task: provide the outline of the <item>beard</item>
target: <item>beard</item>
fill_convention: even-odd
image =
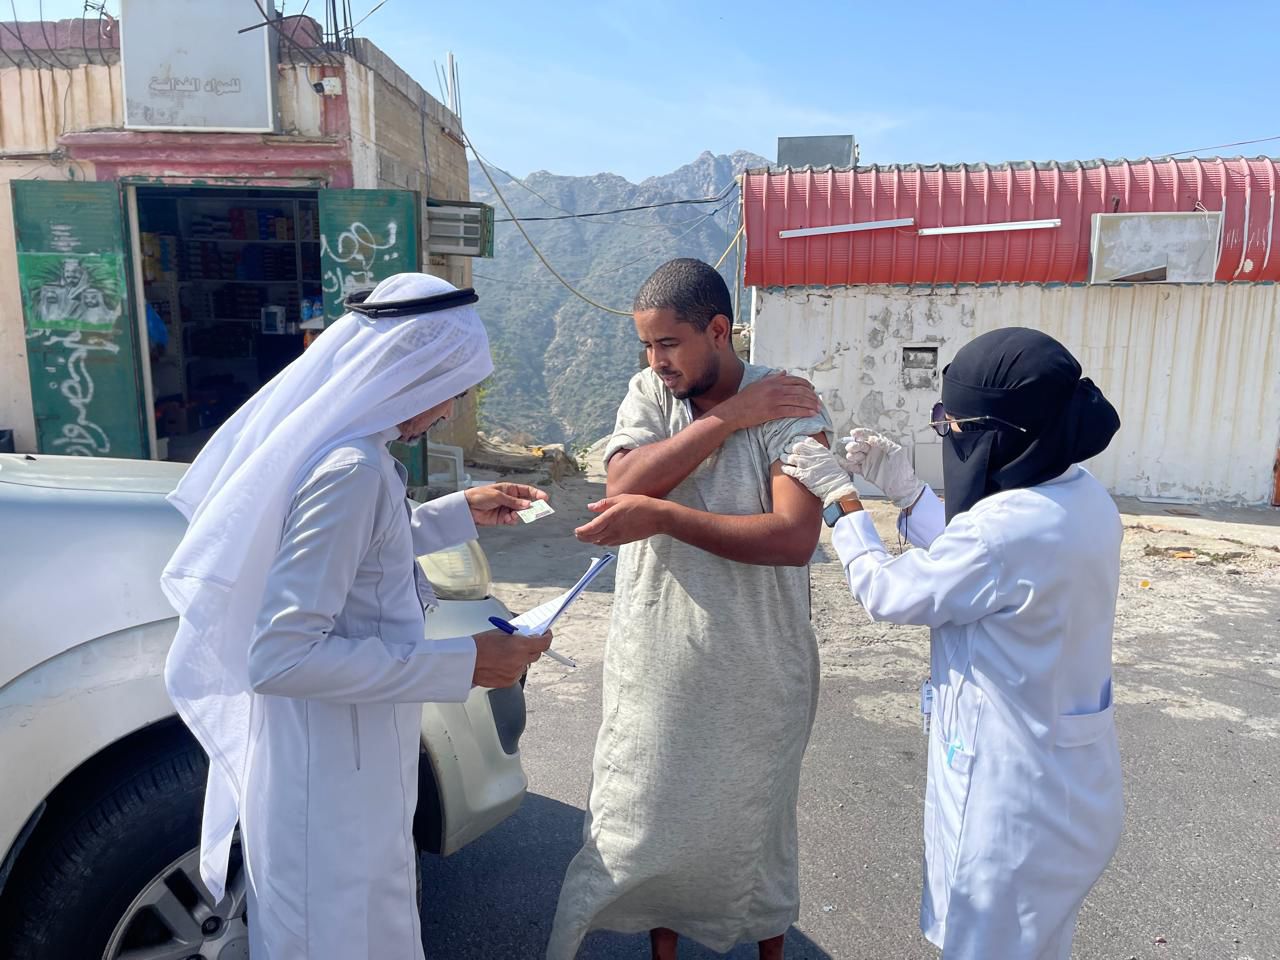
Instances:
[[[694,398],[704,394],[713,389],[719,380],[721,364],[719,354],[712,354],[709,358],[706,366],[699,377],[682,390],[672,392],[675,398],[682,401]]]
[[[400,442],[407,443],[412,443],[427,435],[433,429],[446,421],[447,417],[441,416],[424,429],[406,436],[400,437]]]

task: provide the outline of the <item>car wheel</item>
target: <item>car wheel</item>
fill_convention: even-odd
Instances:
[[[232,852],[226,895],[221,903],[214,903],[198,877],[200,817],[207,768],[204,754],[196,744],[186,740],[138,758],[136,766],[82,799],[76,811],[63,811],[24,852],[24,867],[9,880],[18,899],[9,907],[12,935],[0,951],[8,960],[64,960],[71,957],[117,960],[240,960],[249,956],[245,906],[244,873],[238,842]]]

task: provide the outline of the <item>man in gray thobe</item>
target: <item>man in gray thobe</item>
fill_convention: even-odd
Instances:
[[[818,653],[809,619],[808,564],[818,541],[822,504],[799,483],[782,473],[779,459],[795,439],[814,435],[829,444],[831,425],[809,383],[742,362],[732,348],[732,306],[727,286],[714,268],[695,260],[675,260],[658,269],[643,286],[634,305],[636,327],[650,365],[632,380],[606,451],[608,498],[591,507],[601,515],[577,531],[580,540],[621,547],[604,678],[604,717],[597,741],[584,845],[568,869],[548,950],[548,960],[570,960],[592,928],[650,934],[654,959],[674,960],[680,934],[721,952],[740,942],[758,942],[762,960],[782,958],[784,933],[799,915],[796,800],[801,762],[811,730],[818,692]]]

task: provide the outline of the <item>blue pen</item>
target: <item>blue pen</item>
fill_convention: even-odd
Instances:
[[[492,625],[506,634],[513,635],[517,633],[517,629],[508,622],[500,618],[490,616],[489,621]],[[544,651],[545,655],[558,662],[564,665],[572,668],[576,668],[576,662],[569,658],[559,654],[555,651],[549,649]]]

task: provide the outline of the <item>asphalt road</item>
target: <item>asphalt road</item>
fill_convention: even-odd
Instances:
[[[1168,538],[1136,531],[1128,535],[1116,648],[1116,688],[1128,811],[1123,847],[1081,911],[1074,956],[1086,960],[1261,960],[1280,957],[1280,557],[1264,554],[1227,558],[1241,568],[1173,561]],[[922,632],[870,624],[848,609],[835,563],[814,566],[814,616],[823,646],[824,686],[801,787],[802,916],[787,942],[791,958],[937,958],[938,952],[917,933],[925,744],[915,711],[918,684],[926,661]],[[602,584],[556,643],[583,663],[576,673],[540,663],[528,686],[529,728],[521,745],[531,793],[516,817],[449,860],[425,860],[424,935],[429,957],[458,960],[541,957],[564,869],[579,846],[594,738],[600,715],[601,639],[610,585]],[[514,607],[548,596],[571,580],[586,554],[548,536],[565,533],[549,524],[537,540],[518,530],[485,537],[500,594]],[[647,939],[600,933],[589,938],[580,956],[586,960],[648,957]],[[716,956],[686,942],[682,958]],[[754,957],[754,948],[744,945],[729,956]]]

